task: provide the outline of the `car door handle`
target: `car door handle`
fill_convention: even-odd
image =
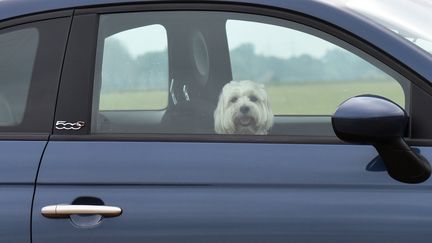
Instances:
[[[66,218],[72,215],[100,215],[104,217],[115,217],[121,215],[122,211],[120,207],[111,206],[95,205],[67,205],[60,204],[56,205],[52,205],[46,206],[41,209],[41,214],[46,217],[51,218]]]

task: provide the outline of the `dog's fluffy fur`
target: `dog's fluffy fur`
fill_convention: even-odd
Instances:
[[[264,85],[247,80],[242,81],[232,81],[224,86],[220,95],[217,107],[214,112],[215,130],[216,134],[239,134],[266,135],[273,124],[273,115],[267,93],[264,88]]]

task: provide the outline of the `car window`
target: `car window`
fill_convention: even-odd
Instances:
[[[223,134],[334,136],[330,118],[340,103],[353,96],[365,94],[380,95],[392,100],[409,111],[410,85],[407,80],[380,62],[349,44],[321,31],[287,20],[247,14],[220,12],[180,11],[168,12],[124,13],[101,15],[97,48],[92,117],[92,133]]]
[[[20,30],[8,31],[0,34],[0,126],[15,126],[20,124],[25,113],[28,94],[39,41],[39,34],[37,28],[25,28]]]
[[[404,108],[405,98],[402,86],[392,77],[360,57],[351,52],[328,41],[301,31],[269,24],[250,21],[228,20],[226,25],[233,77],[234,80],[253,80],[264,85],[271,100],[271,105],[275,115],[332,115],[340,103],[349,98],[361,94],[372,94],[384,96],[394,101]]]

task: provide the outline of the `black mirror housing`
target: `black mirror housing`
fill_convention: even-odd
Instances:
[[[409,118],[404,109],[390,100],[383,97],[371,95],[362,95],[348,99],[339,106],[332,117],[332,123],[335,134],[342,140],[350,143],[363,144],[370,144],[374,146],[383,160],[389,175],[396,180],[407,183],[420,183],[428,179],[431,174],[431,168],[429,162],[422,156],[411,149],[403,138],[407,129]]]
[[[370,95],[364,95],[351,98],[342,103],[338,108],[332,117],[332,123],[334,131],[339,138],[347,142],[363,144],[370,144],[379,143],[398,138],[403,137],[408,124],[409,118],[403,108],[393,102],[392,101],[382,97]]]

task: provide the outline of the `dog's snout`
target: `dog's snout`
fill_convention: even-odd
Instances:
[[[248,106],[242,106],[240,109],[240,111],[244,114],[248,113],[250,109]]]

